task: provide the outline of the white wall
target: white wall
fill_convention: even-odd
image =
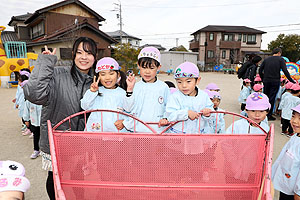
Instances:
[[[173,51],[169,52],[161,52],[161,62],[162,68],[161,66],[161,71],[166,71],[170,69],[173,69],[173,72],[177,66],[186,61],[193,62],[191,63],[197,64],[197,60],[198,54],[197,52],[186,52]]]

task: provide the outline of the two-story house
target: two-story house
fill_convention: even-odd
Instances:
[[[213,64],[219,64],[228,65],[238,63],[239,61],[243,61],[243,59],[247,54],[256,53],[260,52],[262,39],[262,34],[267,33],[262,31],[244,26],[229,26],[209,25],[191,34],[195,37],[190,43],[190,49],[194,52],[198,52],[198,65]]]
[[[106,32],[107,34],[117,41],[119,42],[117,43],[129,43],[132,47],[137,48],[141,47],[140,46],[140,42],[142,39],[136,37],[128,34],[126,32],[119,30],[112,32]]]
[[[18,41],[25,41],[29,52],[30,51],[37,53],[41,53],[44,49],[44,45],[47,45],[51,49],[57,48],[57,55],[59,60],[68,60],[72,59],[72,47],[74,42],[78,37],[83,36],[90,37],[97,43],[98,53],[98,58],[111,55],[111,49],[110,44],[118,42],[99,29],[99,26],[105,19],[93,10],[78,0],[66,0],[37,10],[33,13],[28,13],[24,15],[16,16],[12,16],[9,26],[14,26],[14,32],[9,31],[2,33],[2,41],[4,42],[18,39]]]

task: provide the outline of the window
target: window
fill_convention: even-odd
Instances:
[[[233,34],[224,34],[224,41],[233,41]]]
[[[242,34],[238,34],[238,40],[236,41],[241,41],[242,38]]]
[[[214,40],[214,33],[210,33],[209,36],[209,40],[212,41]]]
[[[247,38],[247,43],[256,43],[256,35],[254,34],[250,34],[252,35],[248,35]]]
[[[222,50],[222,59],[225,59],[226,57],[226,50]]]
[[[31,33],[30,31],[31,35],[31,39],[32,39],[45,34],[44,22],[42,20],[42,22],[36,25],[31,28]]]
[[[61,59],[66,59],[71,60],[72,58],[72,49],[70,48],[60,48],[60,55]]]
[[[214,56],[214,51],[210,50],[208,50],[207,53],[207,57],[209,58],[213,58]]]
[[[243,36],[243,42],[246,43],[247,41],[247,35],[245,33]]]

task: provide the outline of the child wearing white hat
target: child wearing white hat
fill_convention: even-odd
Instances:
[[[300,199],[300,156],[299,152],[300,146],[300,105],[298,105],[290,110],[292,110],[291,125],[295,133],[285,145],[282,150],[272,167],[272,181],[275,189],[280,191],[280,195],[279,199],[281,200],[285,199],[298,200]]]
[[[141,50],[138,56],[138,66],[142,80],[136,83],[135,82],[135,78],[133,74],[130,74],[127,79],[127,83],[128,85],[126,97],[124,103],[124,107],[125,111],[130,113],[134,115],[145,122],[158,122],[163,119],[167,101],[170,93],[170,90],[167,84],[157,79],[157,72],[161,69],[160,58],[160,53],[158,49],[154,47],[146,47]],[[134,131],[134,124],[136,124],[135,132],[152,132],[142,124],[138,122],[134,123],[135,122],[131,119],[123,121],[124,126],[129,130]],[[151,125],[153,129],[159,132],[163,130],[163,127],[159,127],[156,125]]]

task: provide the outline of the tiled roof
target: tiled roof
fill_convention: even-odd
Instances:
[[[267,32],[262,31],[252,28],[245,26],[231,26],[213,25],[209,25],[191,34],[192,35],[196,34],[200,32],[220,32],[237,33],[248,33],[263,34]]]
[[[142,50],[142,48],[151,46],[156,48],[161,51],[163,51],[167,49],[163,47],[159,44],[146,44],[140,47]]]
[[[13,26],[12,23],[14,21],[20,21],[24,22],[26,20],[33,15],[31,14],[33,13],[29,13],[25,14],[16,16],[12,16],[10,22],[8,24],[9,26]]]
[[[27,43],[27,46],[34,46],[43,44],[60,42],[63,40],[61,39],[68,40],[73,39],[71,38],[64,38],[64,36],[72,32],[75,32],[82,29],[89,29],[91,30],[102,37],[107,40],[111,43],[117,43],[117,41],[110,37],[110,36],[91,25],[88,22],[84,21],[81,23],[77,24],[73,24],[71,25],[58,30],[57,30],[51,34],[50,34]]]
[[[106,32],[108,35],[115,39],[119,39],[122,32],[122,37],[131,38],[138,40],[143,40],[141,39],[136,37],[128,34],[126,32],[119,30],[112,32]]]
[[[45,7],[35,11],[32,16],[28,18],[25,22],[26,24],[31,22],[32,21],[37,17],[42,14],[51,10],[54,9],[67,5],[74,3],[83,8],[95,16],[99,22],[104,21],[106,20],[96,12],[81,2],[82,1],[76,0],[65,0],[60,2],[59,2],[55,4]]]

